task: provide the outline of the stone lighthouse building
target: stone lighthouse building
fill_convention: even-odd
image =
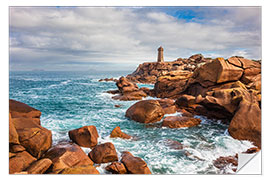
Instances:
[[[163,51],[164,50],[161,45],[158,49],[158,55],[157,62],[164,62]]]

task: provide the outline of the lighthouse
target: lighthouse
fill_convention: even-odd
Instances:
[[[158,55],[157,62],[164,62],[163,53],[164,50],[161,45],[158,49]]]

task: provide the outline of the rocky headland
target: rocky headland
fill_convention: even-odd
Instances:
[[[261,61],[250,60],[238,56],[234,56],[228,59],[220,58],[213,59],[205,58],[200,54],[196,54],[185,60],[180,58],[175,61],[169,62],[158,62],[144,63],[139,65],[135,72],[119,79],[116,83],[118,90],[107,92],[117,94],[112,99],[123,100],[141,100],[130,107],[126,113],[126,117],[142,123],[152,123],[157,122],[163,119],[164,114],[171,114],[176,112],[182,112],[183,116],[182,120],[178,117],[168,117],[163,120],[163,125],[172,128],[180,127],[193,126],[201,123],[193,118],[194,115],[202,115],[214,120],[222,120],[222,122],[229,125],[228,132],[233,138],[241,140],[248,140],[252,142],[259,148],[261,147]],[[154,84],[154,89],[140,88],[135,84],[138,83],[150,83]],[[142,100],[146,96],[160,98],[155,100]]]

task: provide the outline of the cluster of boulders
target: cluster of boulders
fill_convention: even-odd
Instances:
[[[109,142],[98,144],[98,132],[95,126],[85,126],[68,132],[71,141],[61,142],[53,146],[52,145],[52,135],[50,131],[40,125],[40,120],[41,112],[21,102],[10,100],[9,143],[9,173],[12,174],[99,174],[99,172],[96,168],[99,164],[112,162],[106,168],[106,170],[114,174],[152,174],[146,163],[140,157],[134,157],[131,153],[126,151],[123,151],[120,162],[116,150],[113,144]],[[131,139],[131,136],[121,131],[120,127],[118,125],[111,133],[110,138],[116,138]],[[91,148],[91,150],[88,155],[80,147]]]
[[[152,123],[162,120],[164,114],[171,114],[177,111],[182,113],[184,117],[167,117],[162,121],[164,126],[173,128],[180,127],[190,127],[200,124],[199,120],[192,117],[195,115],[204,115],[211,119],[218,119],[225,123],[229,124],[229,132],[232,137],[241,140],[251,140],[257,147],[261,148],[261,62],[247,59],[237,56],[232,57],[228,59],[219,58],[213,59],[207,59],[200,55],[194,55],[187,59],[178,59],[177,61],[167,62],[145,63],[139,66],[134,73],[126,77],[121,77],[116,83],[120,93],[114,99],[122,100],[120,97],[125,97],[123,100],[139,100],[142,98],[127,98],[123,86],[127,89],[128,94],[138,94],[142,93],[143,97],[150,96],[164,99],[146,101],[144,100],[136,103],[127,110],[126,117],[142,123]],[[134,82],[155,83],[154,89],[139,89]],[[192,69],[182,68],[182,66],[187,66],[191,64],[195,66]]]
[[[150,94],[149,90],[150,91],[148,88],[138,88],[137,84],[134,83],[129,81],[128,79],[124,77],[120,77],[116,84],[118,88],[118,90],[107,91],[107,92],[113,94],[117,94],[111,98],[114,98],[112,99],[125,101],[136,100],[140,100]]]
[[[159,76],[171,76],[169,75],[175,76],[172,72],[178,73],[179,72],[188,73],[192,72],[198,67],[212,60],[211,58],[204,58],[201,54],[197,54],[195,55],[190,56],[192,57],[181,59],[183,58],[180,58],[174,61],[170,62],[146,62],[142,64],[140,64],[136,70],[131,74],[127,75],[126,78],[131,81],[136,83],[140,83],[155,84]]]

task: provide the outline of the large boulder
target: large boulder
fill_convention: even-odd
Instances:
[[[191,84],[198,83],[204,87],[207,87],[212,86],[218,83],[222,83],[226,82],[235,81],[239,80],[242,76],[244,70],[241,68],[233,65],[227,61],[222,58],[218,58],[196,69],[188,83],[188,85]]]
[[[51,166],[52,162],[50,159],[46,158],[42,159],[41,159],[33,163],[28,167],[26,171],[29,173],[27,174],[41,174],[45,173],[50,166]]]
[[[122,132],[119,126],[115,127],[117,128],[114,128],[110,135],[110,138],[115,138],[130,139],[131,137],[131,136],[127,134]]]
[[[88,165],[86,166],[78,166],[74,167],[66,168],[60,172],[58,173],[61,174],[100,174],[98,170],[93,166],[92,165]]]
[[[9,162],[9,173],[12,174],[23,171],[24,170],[31,165],[31,163],[35,162],[36,160],[36,158],[35,158],[28,153],[27,151],[22,151],[24,152],[21,152],[14,154],[10,157]]]
[[[145,161],[138,157],[135,157],[129,152],[126,151],[122,153],[122,157],[121,161],[125,166],[129,174],[151,174],[151,172],[147,165]]]
[[[98,164],[103,163],[111,162],[116,161],[118,161],[118,157],[114,146],[112,143],[108,142],[109,143],[100,144],[94,147],[90,153],[88,155],[94,162]]]
[[[127,171],[123,163],[119,162],[114,162],[109,165],[107,166],[106,167],[105,169],[113,174],[126,174],[127,172]]]
[[[199,125],[201,122],[201,120],[197,118],[186,117],[174,116],[167,116],[169,117],[165,117],[162,124],[163,127],[176,128],[191,127]]]
[[[52,135],[51,131],[39,125],[36,121],[31,118],[27,117],[19,117],[13,118],[12,116],[12,121],[15,127],[19,137],[20,144],[25,147],[26,150],[32,155],[37,158],[39,158],[51,147],[52,143]]]
[[[52,162],[53,164],[51,170],[53,172],[59,172],[66,168],[81,166],[85,165],[86,166],[95,164],[93,162],[78,145],[71,143],[61,143],[54,146],[50,149],[48,151],[45,155],[45,158],[49,158]]]
[[[162,107],[160,105],[158,101],[154,100],[142,100],[144,101],[140,101],[132,105],[126,112],[125,116],[135,121],[143,123],[153,123],[161,120],[164,115],[164,111]]]
[[[254,144],[260,148],[261,148],[261,110],[258,103],[257,98],[254,94],[250,93],[250,94],[246,95],[240,103],[238,108],[233,117],[230,123],[228,130],[231,136],[237,139],[244,140],[248,140],[254,142]]]
[[[97,145],[98,141],[98,137],[99,137],[97,130],[95,126],[85,126],[80,128],[72,130],[68,132],[70,139],[80,146],[84,147],[88,147],[91,148]]]

